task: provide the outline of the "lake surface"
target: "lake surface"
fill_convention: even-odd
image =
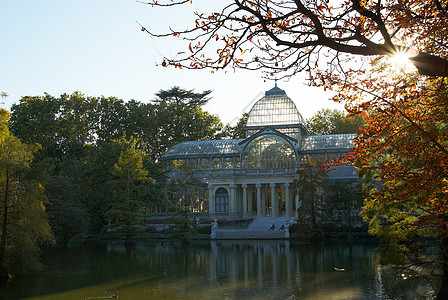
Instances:
[[[0,284],[0,299],[106,299],[116,297],[120,299],[286,299],[431,299],[437,286],[435,282],[420,280],[407,280],[397,275],[395,270],[379,265],[379,254],[375,251],[376,243],[371,241],[333,241],[315,244],[284,241],[197,241],[185,246],[176,241],[147,241],[138,243],[129,251],[120,243],[96,244],[88,243],[75,248],[60,248],[47,251],[43,259],[48,268],[44,272],[17,277],[11,282]]]

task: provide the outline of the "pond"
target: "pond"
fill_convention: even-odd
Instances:
[[[137,243],[129,252],[121,243],[88,243],[75,248],[57,248],[46,252],[42,257],[48,269],[39,273],[16,277],[11,282],[0,284],[0,299],[7,299],[175,299],[326,299],[430,299],[438,285],[431,281],[410,281],[402,278],[389,268],[379,265],[379,254],[375,251],[376,243],[371,241],[330,241],[319,243],[303,243],[292,241],[196,241],[186,246],[177,241],[165,240],[151,240]]]

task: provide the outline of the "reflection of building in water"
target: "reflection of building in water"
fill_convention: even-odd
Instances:
[[[291,261],[289,245],[289,241],[279,242],[259,241],[245,242],[219,241],[221,242],[211,241],[210,270],[210,282],[215,283],[223,280],[227,280],[233,283],[241,281],[248,285],[252,284],[255,279],[258,286],[263,287],[268,281],[275,287],[279,278],[283,281],[286,274],[287,284],[291,284]],[[279,271],[283,275],[278,275]]]
[[[275,291],[271,298],[288,299],[293,295],[312,295],[317,299],[334,299],[335,297],[347,299],[363,299],[363,291],[356,289],[355,284],[362,278],[372,282],[368,285],[375,286],[382,275],[379,262],[372,253],[375,245],[338,243],[323,245],[302,244],[302,245],[294,244],[288,241],[212,241],[209,266],[210,286],[226,286],[226,284],[238,285],[245,289],[253,289],[255,294],[261,291],[268,292],[263,296],[270,300],[269,291]],[[239,298],[238,289],[234,295],[229,295],[230,298]],[[334,268],[345,268],[344,272],[338,271]],[[323,298],[316,298],[319,294]]]
[[[352,142],[353,134],[322,135],[310,135],[304,120],[293,101],[276,85],[254,104],[248,115],[245,127],[246,139],[232,139],[184,142],[171,147],[160,159],[166,161],[181,161],[192,169],[198,171],[194,174],[201,179],[208,195],[205,202],[209,216],[213,219],[225,219],[255,217],[295,217],[300,201],[293,196],[291,184],[297,176],[297,171],[301,163],[310,157],[317,161],[347,155],[353,146]],[[335,171],[329,173],[329,180],[346,180],[359,178],[357,173],[352,166],[341,166]],[[172,169],[170,176],[180,178],[186,174],[182,169]],[[201,211],[201,206],[199,202],[194,210]]]
[[[102,280],[109,279],[111,288],[127,299],[248,299],[402,299],[404,294],[406,299],[429,299],[435,289],[424,282],[419,283],[417,279],[404,281],[402,279],[398,290],[390,276],[397,275],[394,269],[381,267],[379,253],[374,250],[377,246],[376,242],[360,240],[350,242],[333,240],[322,243],[300,243],[296,241],[280,240],[222,241],[198,240],[185,247],[180,241],[170,240],[137,241],[130,254],[126,252],[122,242],[107,248],[107,256],[102,248],[82,247],[77,262],[83,262],[82,273],[94,274]],[[87,289],[97,290],[90,281]],[[105,285],[103,283],[99,287],[102,291]],[[76,290],[78,297],[81,290]],[[82,256],[89,253],[88,257]]]

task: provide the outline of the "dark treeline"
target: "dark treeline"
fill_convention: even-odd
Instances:
[[[211,91],[196,92],[174,87],[168,90],[160,90],[149,104],[133,100],[126,102],[113,97],[88,97],[78,92],[57,97],[46,94],[42,96],[24,97],[11,108],[11,114],[3,110],[0,114],[0,205],[0,279],[12,274],[42,269],[39,259],[39,249],[42,244],[63,244],[82,235],[105,233],[114,238],[125,238],[128,242],[144,233],[145,218],[154,212],[167,211],[177,213],[178,218],[172,221],[187,224],[186,213],[193,210],[193,199],[205,199],[202,191],[195,181],[169,180],[166,175],[167,166],[157,160],[170,147],[184,141],[226,138],[241,138],[245,136],[243,128],[248,114],[243,115],[235,127],[228,125],[224,126],[218,117],[206,112],[201,108],[210,100]],[[187,173],[192,172],[187,165],[176,161],[176,167]],[[191,232],[173,232],[183,237]],[[199,212],[205,206],[199,204]]]
[[[170,147],[182,141],[211,139],[225,137],[224,126],[218,117],[203,111],[201,107],[208,102],[211,91],[197,93],[176,87],[166,90],[160,90],[152,103],[143,103],[132,100],[127,102],[111,97],[87,97],[78,92],[55,97],[48,95],[33,97],[24,97],[13,107],[9,126],[12,133],[25,144],[41,144],[41,150],[36,153],[32,167],[35,173],[39,173],[47,199],[46,209],[53,233],[58,242],[65,242],[79,233],[95,233],[102,232],[117,220],[129,218],[128,226],[135,225],[137,217],[124,213],[128,207],[130,212],[136,211],[129,206],[148,208],[165,205],[166,198],[164,166],[155,161]],[[119,198],[126,201],[126,207],[121,207]],[[117,215],[117,210],[123,213]]]

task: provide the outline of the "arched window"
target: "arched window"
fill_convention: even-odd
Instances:
[[[287,168],[294,168],[296,163],[296,159],[293,147],[291,145],[285,138],[274,134],[265,134],[253,140],[245,149],[243,156],[243,167],[247,169],[264,169]]]
[[[229,198],[228,191],[224,188],[221,187],[217,189],[215,193],[215,201],[216,207],[215,205],[215,210],[217,213],[228,212],[229,210]]]

